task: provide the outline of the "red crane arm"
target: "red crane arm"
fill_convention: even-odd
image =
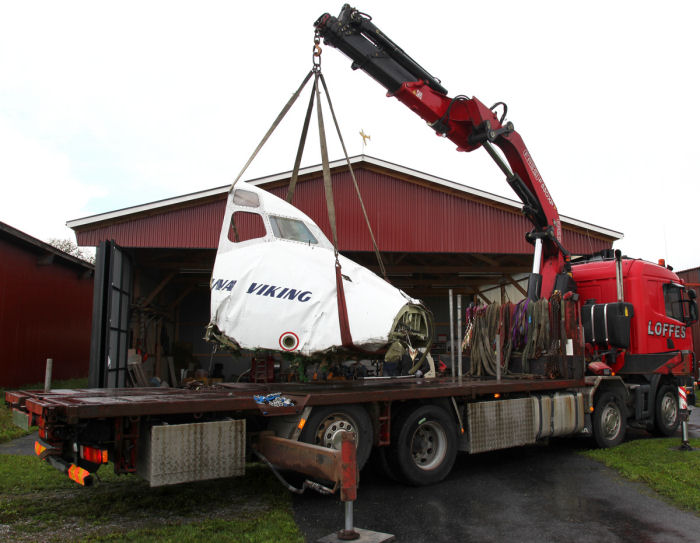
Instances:
[[[438,79],[428,73],[375,26],[368,16],[345,4],[337,18],[325,13],[315,23],[317,33],[324,38],[324,43],[339,49],[353,60],[353,69],[361,69],[387,89],[388,95],[395,97],[422,118],[441,136],[448,138],[458,146],[458,150],[468,152],[484,147],[504,173],[509,183],[523,203],[523,212],[534,225],[534,230],[527,235],[527,239],[535,244],[533,272],[528,290],[531,298],[538,298],[541,291],[548,295],[556,286],[560,290],[569,290],[566,282],[557,285],[557,275],[565,279],[568,266],[568,254],[561,244],[561,225],[557,208],[522,139],[510,122],[504,123],[493,111],[477,99],[460,95],[450,98]],[[501,150],[507,162],[494,150],[492,143]]]

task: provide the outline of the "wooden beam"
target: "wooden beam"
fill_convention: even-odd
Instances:
[[[476,259],[489,265],[495,267],[499,267],[500,265],[496,260],[492,258],[482,254],[475,253],[471,255]]]
[[[168,312],[172,312],[197,286],[198,285],[190,285],[188,288],[184,289],[182,293],[172,302],[167,307]]]
[[[509,275],[505,275],[505,277],[509,283],[513,285],[523,296],[527,297],[527,291],[524,289],[522,287],[513,277]]]
[[[491,302],[480,290],[475,288],[474,291],[475,294],[483,300],[486,304],[490,304]]]
[[[464,265],[460,266],[450,265],[432,265],[428,264],[424,265],[416,264],[414,265],[392,265],[386,266],[387,274],[398,273],[439,273],[446,274],[469,273],[500,274],[503,275],[509,274],[524,273],[530,269],[527,265],[519,266],[499,266],[495,267],[489,266],[474,266]],[[379,268],[376,264],[366,264],[365,262],[364,266],[374,270]]]
[[[141,307],[148,307],[155,298],[175,276],[176,274],[175,272],[171,272],[163,278],[159,284],[155,288],[139,305]]]
[[[452,277],[420,278],[404,277],[390,277],[392,285],[402,288],[411,288],[411,286],[425,286],[443,288],[463,288],[478,287],[496,283],[499,278],[493,278],[471,279]]]

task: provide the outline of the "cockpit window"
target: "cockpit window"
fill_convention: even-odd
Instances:
[[[233,213],[228,236],[230,241],[236,243],[246,241],[253,239],[265,237],[266,231],[262,217],[256,213],[238,211]]]
[[[682,299],[682,286],[673,283],[663,284],[663,290],[666,314],[667,316],[680,321],[684,321],[684,313]]]
[[[253,192],[241,189],[237,189],[234,193],[233,199],[233,203],[237,205],[249,207],[259,207],[259,199],[257,194]]]
[[[274,216],[270,216],[270,221],[274,235],[279,238],[306,243],[317,244],[318,242],[304,222],[299,220]]]

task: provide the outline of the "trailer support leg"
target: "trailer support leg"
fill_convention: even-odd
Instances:
[[[688,432],[688,422],[687,424],[688,415],[687,411],[681,415],[682,417],[681,423],[682,431],[682,443],[680,449],[683,450],[693,450],[689,443]]]
[[[678,449],[684,451],[691,451],[695,449],[689,444],[688,425],[689,414],[687,402],[687,395],[685,387],[679,385],[678,389],[679,397],[679,415],[681,422],[681,431],[682,435],[681,437],[682,441]]]
[[[345,516],[344,529],[338,533],[338,538],[344,541],[355,540],[359,538],[359,534],[354,529],[353,508],[353,504],[357,497],[357,475],[356,448],[353,435],[348,432],[342,432],[341,437],[341,486],[340,495],[341,499],[344,503],[344,512]]]
[[[353,515],[353,501],[348,501],[344,503],[345,517],[344,529],[338,533],[338,539],[345,541],[358,539],[360,537],[359,533],[354,530]]]

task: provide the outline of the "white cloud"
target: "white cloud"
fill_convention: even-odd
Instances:
[[[86,209],[64,209],[60,221],[225,184],[233,178],[311,65],[312,23],[324,10],[336,14],[341,4],[320,0],[297,3],[270,0],[256,3],[123,2],[116,4],[89,2],[5,3],[0,23],[0,116],[7,116],[24,146],[80,187],[101,187],[103,199],[84,202]],[[509,117],[526,142],[562,214],[626,233],[620,247],[629,255],[655,259],[665,255],[676,268],[700,266],[700,244],[693,207],[700,198],[695,131],[700,122],[695,93],[700,84],[696,65],[696,26],[700,4],[687,0],[661,6],[657,2],[592,0],[584,5],[556,1],[483,3],[444,3],[430,10],[421,2],[405,0],[360,5],[389,36],[456,94],[474,95],[488,105],[503,99],[510,105]],[[361,152],[360,128],[373,137],[365,153],[513,198],[501,175],[482,152],[464,155],[437,137],[420,121],[364,74],[349,70],[350,61],[331,47],[323,46],[323,66],[350,154]],[[306,94],[251,167],[249,177],[278,173],[292,167],[306,101]],[[312,132],[303,164],[319,162],[318,142]],[[342,157],[327,115],[331,159]],[[37,205],[24,198],[24,216]]]
[[[66,218],[79,216],[83,213],[91,198],[105,194],[105,190],[98,187],[86,185],[75,178],[71,170],[71,159],[66,155],[57,151],[49,144],[29,137],[14,128],[6,118],[0,117],[0,179],[2,179],[2,198],[0,198],[0,220],[26,233],[45,241],[51,238],[66,238],[75,239],[72,231],[65,226]]]

